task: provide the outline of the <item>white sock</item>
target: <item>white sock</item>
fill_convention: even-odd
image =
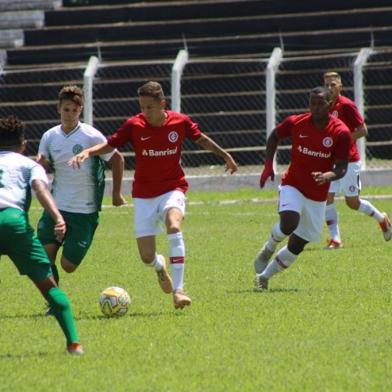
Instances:
[[[384,218],[384,215],[368,201],[360,199],[360,205],[358,209],[358,210],[367,215],[374,218],[375,219],[379,222],[382,222]]]
[[[278,222],[273,228],[271,234],[271,235],[268,241],[267,246],[271,251],[275,251],[279,243],[284,240],[287,236],[280,230],[280,225]]]
[[[294,254],[288,250],[287,246],[286,246],[279,250],[276,256],[271,263],[269,263],[265,270],[262,272],[261,276],[267,279],[269,279],[274,275],[288,268],[295,261],[298,256]]]
[[[174,291],[178,289],[183,289],[184,281],[185,255],[185,246],[182,232],[178,232],[173,234],[169,234],[167,237],[169,241],[169,252],[171,271],[172,272],[173,288]]]
[[[154,260],[151,263],[147,264],[145,264],[146,266],[154,268],[157,272],[158,271],[162,270],[164,264],[163,260],[163,256],[156,253],[155,254]]]
[[[325,217],[328,228],[330,233],[330,237],[332,240],[340,242],[340,235],[338,223],[338,215],[335,202],[326,206],[326,210]]]

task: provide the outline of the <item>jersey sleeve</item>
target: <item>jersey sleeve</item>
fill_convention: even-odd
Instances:
[[[38,153],[42,155],[47,159],[49,160],[50,156],[49,147],[49,133],[47,132],[45,132],[41,138],[41,139],[39,144]]]
[[[347,160],[348,162],[350,147],[352,142],[352,138],[350,130],[345,126],[344,125],[340,128],[337,139],[336,151],[335,156],[336,160]]]
[[[118,148],[122,147],[129,142],[131,142],[132,138],[132,124],[130,120],[131,119],[128,119],[117,129],[115,133],[110,136],[107,140],[108,144],[114,148]]]
[[[352,132],[361,125],[365,122],[363,116],[359,113],[358,109],[354,103],[355,102],[348,101],[343,105],[345,123]]]
[[[44,182],[46,184],[48,184],[48,178],[43,167],[41,165],[34,163],[31,168],[30,173],[29,185],[32,186],[33,179],[34,180],[40,180]]]
[[[294,118],[295,120],[295,116],[288,116],[281,122],[276,126],[276,130],[277,134],[280,139],[286,138],[291,136],[295,123]]]
[[[194,122],[190,117],[185,115],[184,118],[185,125],[186,137],[194,141],[198,139],[202,136],[202,133],[198,125],[198,123]]]
[[[94,145],[99,144],[101,144],[107,142],[107,140],[106,138],[100,131],[96,130],[96,134],[94,138]],[[107,162],[108,162],[115,153],[118,150],[116,149],[109,153],[100,155],[100,158]]]

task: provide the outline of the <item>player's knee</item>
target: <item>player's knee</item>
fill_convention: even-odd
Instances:
[[[62,257],[61,264],[62,268],[65,272],[70,273],[74,272],[78,267],[78,265],[76,265],[63,258]]]
[[[346,200],[346,204],[349,208],[354,210],[358,210],[360,206],[360,202],[359,198],[347,198]]]

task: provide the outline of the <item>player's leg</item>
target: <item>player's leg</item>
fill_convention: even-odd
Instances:
[[[8,255],[22,275],[27,275],[36,285],[42,294],[53,308],[53,312],[61,327],[67,339],[67,346],[70,352],[74,354],[82,354],[84,350],[80,347],[72,311],[68,299],[61,289],[59,289],[53,277],[50,262],[46,253],[41,243],[35,235],[32,228],[29,226],[27,216],[23,211],[19,211],[15,209],[10,209],[7,225],[8,229],[7,232],[2,231],[2,240],[8,243],[5,253]],[[71,352],[74,349],[79,352]]]
[[[59,284],[60,277],[59,274],[58,269],[55,263],[56,261],[57,253],[61,245],[56,239],[54,231],[54,227],[55,225],[53,220],[45,210],[38,223],[37,228],[37,235],[40,241],[43,245],[46,251],[51,262],[51,266],[53,273],[54,278],[58,286]]]
[[[83,355],[84,353],[83,349],[80,343],[72,309],[68,298],[64,291],[57,287],[57,285],[52,275],[44,279],[32,280],[44,297],[48,302],[51,308],[51,312],[58,322],[66,338],[67,344],[67,350],[70,354],[79,355]]]
[[[152,268],[156,271],[159,285],[164,293],[172,293],[172,281],[167,269],[164,257],[156,253],[156,242],[155,238],[158,233],[162,231],[159,225],[158,207],[159,203],[158,198],[146,199],[134,198],[134,226],[137,244],[141,261],[147,266]]]
[[[281,211],[295,211],[299,214],[301,210],[301,205],[303,197],[295,188],[288,186],[283,186],[279,194],[279,208],[280,220],[272,229],[271,235],[268,240],[258,252],[254,261],[254,266],[256,274],[262,273],[279,244],[289,235],[294,231],[299,220],[299,215],[297,215],[298,219],[293,218],[287,219],[285,212],[282,217]]]
[[[67,233],[63,245],[63,251],[61,259],[61,263],[62,269],[68,273],[75,272],[83,260],[91,246],[99,221],[99,217],[98,213],[85,214],[64,212],[63,215],[67,224]]]
[[[388,241],[392,238],[391,224],[387,215],[388,214],[380,212],[371,202],[360,198],[361,183],[360,180],[360,162],[354,162],[349,164],[347,173],[344,179],[344,191],[346,204],[351,209],[359,211],[368,216],[374,219],[378,222],[383,234],[385,240]]]
[[[160,211],[163,211],[162,218],[166,226],[167,236],[169,243],[169,258],[173,281],[173,298],[175,309],[181,309],[191,304],[191,300],[188,295],[186,295],[183,288],[184,284],[185,256],[185,247],[181,226],[185,213],[185,197],[183,193],[179,191],[173,191],[163,196],[160,206]]]
[[[284,227],[288,230],[296,226],[289,238],[288,245],[280,249],[273,260],[267,266],[261,274],[256,274],[256,290],[262,291],[268,288],[268,282],[270,278],[276,274],[285,270],[293,264],[308,242],[318,242],[322,233],[323,222],[325,214],[325,203],[321,202],[317,202],[304,198],[302,205],[302,211],[300,216],[298,212],[290,211],[280,211],[281,219],[285,223]]]
[[[342,181],[338,180],[331,182],[329,192],[327,198],[327,204],[325,214],[325,218],[326,222],[329,232],[329,237],[327,245],[324,249],[338,249],[342,247],[342,242],[340,237],[339,222],[338,214],[335,201],[335,194],[339,193]]]

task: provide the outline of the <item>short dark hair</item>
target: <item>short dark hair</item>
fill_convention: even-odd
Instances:
[[[0,148],[4,148],[6,149],[14,147],[20,146],[24,140],[24,130],[25,126],[23,122],[13,115],[6,117],[0,118]]]
[[[79,87],[75,85],[70,85],[68,86],[64,86],[60,91],[58,96],[60,105],[64,100],[69,100],[80,106],[83,106],[83,90]]]
[[[150,97],[156,100],[160,101],[165,100],[165,96],[162,87],[160,83],[153,81],[149,81],[140,87],[137,91],[139,97],[143,96]]]
[[[312,94],[319,95],[323,95],[328,102],[331,101],[331,91],[323,86],[317,86],[310,91],[310,95],[314,95]]]

